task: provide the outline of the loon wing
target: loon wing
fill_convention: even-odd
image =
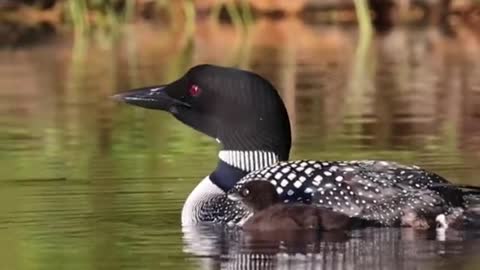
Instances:
[[[407,166],[396,163],[383,161],[324,161],[298,160],[300,161],[281,162],[258,171],[252,172],[239,181],[237,187],[248,181],[261,179],[269,181],[274,185],[282,200],[286,202],[297,201],[327,207],[350,216],[376,221],[386,225],[393,225],[399,222],[402,215],[408,212],[424,215],[434,215],[447,211],[450,206],[461,206],[461,201],[453,203],[458,205],[450,205],[444,193],[432,187],[436,185],[443,185],[450,184],[444,178],[415,166]]]

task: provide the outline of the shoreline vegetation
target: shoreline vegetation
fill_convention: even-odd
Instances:
[[[2,38],[0,46],[15,46],[33,43],[56,33],[72,32],[76,35],[88,36],[97,32],[112,36],[116,35],[124,25],[145,22],[164,25],[171,29],[179,29],[183,31],[193,31],[197,22],[207,20],[217,24],[230,24],[239,29],[245,29],[256,20],[266,18],[273,20],[281,20],[292,17],[299,18],[311,24],[325,24],[356,25],[357,17],[364,21],[363,26],[372,24],[377,32],[387,31],[396,25],[409,24],[435,24],[447,26],[453,21],[458,20],[466,21],[467,24],[480,25],[480,0],[440,0],[436,1],[418,0],[414,1],[386,0],[301,0],[294,1],[284,0],[148,0],[88,0],[84,1],[72,0],[0,0],[0,34]],[[360,21],[360,28],[364,28]]]

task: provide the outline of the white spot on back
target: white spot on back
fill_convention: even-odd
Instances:
[[[318,184],[319,186],[323,178],[321,177],[323,176],[318,175],[316,176],[315,176],[313,180],[313,184],[318,186]]]

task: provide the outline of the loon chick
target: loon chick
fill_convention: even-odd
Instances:
[[[310,229],[314,229],[322,231],[340,230],[347,229],[350,224],[350,219],[347,215],[338,213],[326,208],[322,208],[301,203],[284,204],[281,200],[273,185],[270,182],[262,180],[253,180],[244,184],[240,189],[234,189],[230,191],[228,197],[232,200],[237,200],[244,204],[245,207],[250,210],[252,214],[246,217],[241,225],[242,229],[250,231],[280,231]]]
[[[467,191],[461,187],[453,185],[440,176],[415,166],[408,166],[386,161],[316,161],[309,160],[288,161],[291,144],[291,133],[288,115],[283,102],[273,85],[257,74],[237,69],[206,65],[192,67],[182,78],[165,85],[145,87],[115,95],[115,99],[140,107],[166,111],[185,124],[215,139],[223,147],[218,154],[219,159],[216,169],[199,183],[189,195],[182,209],[182,225],[205,223],[236,224],[250,212],[239,202],[228,199],[227,192],[236,186],[252,180],[263,179],[273,184],[282,201],[289,202],[299,202],[328,208],[340,213],[389,226],[417,226],[418,221],[426,220],[431,221],[441,214],[462,213],[480,195],[480,188],[472,187]]]

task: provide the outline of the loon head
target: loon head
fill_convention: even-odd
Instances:
[[[207,65],[199,65],[190,69],[180,78],[166,85],[160,85],[141,88],[118,94],[114,98],[129,104],[146,108],[166,111],[185,124],[215,139],[221,144],[223,149],[219,153],[219,161],[215,170],[199,184],[189,196],[185,204],[183,214],[188,212],[202,200],[211,195],[212,190],[223,194],[235,186],[237,182],[249,172],[265,167],[279,161],[288,159],[291,143],[291,135],[289,119],[285,106],[275,88],[265,79],[254,73],[238,69]]]
[[[219,141],[225,150],[252,151],[263,151],[276,153],[279,160],[288,160],[291,143],[291,135],[288,115],[284,105],[275,88],[265,79],[254,73],[238,69],[207,65],[200,65],[192,68],[179,79],[168,84],[140,88],[115,95],[114,98],[133,105],[151,109],[167,111],[183,123]]]
[[[280,202],[280,198],[276,191],[274,186],[268,181],[260,180],[254,180],[247,182],[239,188],[234,188],[228,192],[228,198],[234,201],[241,201],[246,207],[250,209],[254,212],[260,211]]]

